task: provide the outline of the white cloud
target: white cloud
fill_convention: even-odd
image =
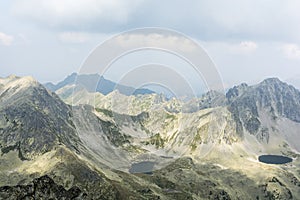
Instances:
[[[202,41],[201,43],[203,43],[209,50],[210,48],[217,49],[222,49],[222,51],[235,55],[236,54],[240,54],[245,55],[254,53],[258,48],[259,47],[257,43],[253,41],[242,41],[238,43],[239,42],[230,42],[216,41],[212,41],[206,42]]]
[[[89,40],[89,37],[87,33],[77,32],[64,32],[60,34],[59,33],[59,37],[58,35],[60,41],[67,43],[83,43]]]
[[[244,41],[240,43],[238,47],[239,50],[246,53],[250,53],[256,50],[258,47],[257,43],[256,43],[252,41]]]
[[[0,32],[0,44],[7,46],[10,46],[12,43],[14,39],[14,37],[10,35],[8,35],[2,32]]]
[[[120,0],[75,0],[31,0],[15,0],[12,10],[13,13],[20,16],[24,16],[43,23],[47,23],[47,25],[58,26],[73,26],[86,25],[86,23],[98,23],[104,21],[114,23],[125,23],[132,10],[134,10],[138,4],[143,1],[135,0],[126,1]]]
[[[198,47],[192,41],[184,37],[171,35],[167,35],[156,33],[153,33],[149,34],[123,34],[117,37],[116,40],[116,45],[120,45],[120,46],[125,48],[136,47],[136,46],[141,47],[149,47],[162,48],[167,49],[172,51],[173,50],[179,49],[182,51],[188,52],[192,52]]]
[[[259,45],[257,41],[252,41],[246,40],[244,41],[200,41],[198,42],[206,48],[208,53],[212,56],[214,56],[214,54],[218,55],[222,54],[222,56],[227,55],[228,58],[232,56],[236,57],[241,56],[238,58],[244,58],[244,56],[251,57],[259,55],[265,48],[265,43],[260,42]],[[273,49],[273,45],[272,43],[272,47]],[[269,45],[271,45],[270,42]]]
[[[296,44],[287,44],[283,45],[282,49],[285,56],[290,59],[300,59],[300,47]]]

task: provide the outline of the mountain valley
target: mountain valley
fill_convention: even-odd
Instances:
[[[55,93],[30,77],[9,76],[0,80],[0,199],[182,199],[300,199],[300,133],[300,92],[292,86],[285,83],[276,78],[267,79],[256,85],[250,86],[244,83],[229,89],[226,94],[210,91],[200,97],[184,101],[175,98],[167,99],[164,95],[146,91],[133,94],[112,89],[107,94],[91,90],[92,86],[76,85],[74,81],[53,89]],[[257,157],[270,154],[285,155],[294,161],[280,165],[260,163]],[[143,167],[133,170],[139,164]]]

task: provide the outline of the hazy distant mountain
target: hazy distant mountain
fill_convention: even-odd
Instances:
[[[128,96],[115,91],[105,95],[88,90],[89,82],[84,82],[86,87],[70,93],[72,76],[57,88],[57,93],[62,99],[29,77],[11,77],[0,79],[0,199],[155,199],[300,199],[300,171],[299,137],[300,123],[300,92],[293,87],[276,79],[268,79],[254,86],[242,84],[229,90],[226,95],[211,91],[201,97],[185,102],[174,98],[169,100],[158,94],[151,94]],[[283,154],[292,158],[294,162],[284,165],[270,165],[258,162],[258,156],[262,154]],[[62,100],[69,104],[72,99],[72,106],[67,105]]]
[[[128,95],[147,94],[151,94],[155,92],[148,89],[136,89],[132,87],[122,85],[118,84],[106,79],[103,77],[97,74],[82,74],[78,75],[77,73],[73,73],[62,81],[56,84],[56,85],[52,83],[48,83],[44,84],[45,87],[50,90],[55,92],[56,91],[68,85],[72,85],[76,84],[77,86],[85,88],[87,91],[92,92],[99,92],[105,95],[117,89],[121,94]]]

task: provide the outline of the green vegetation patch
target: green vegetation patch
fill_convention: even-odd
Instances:
[[[166,119],[170,119],[173,120],[177,119],[176,115],[171,114],[167,113],[166,114]]]
[[[139,146],[135,145],[129,145],[123,148],[125,149],[125,150],[132,153],[144,153],[148,151],[144,149]]]
[[[5,147],[4,147],[1,149],[2,155],[5,154],[9,153],[11,151],[18,150],[18,156],[22,161],[25,160],[29,160],[27,159],[23,156],[23,155],[21,151],[20,144],[20,142],[18,142],[14,145],[12,145]]]
[[[113,117],[113,112],[110,110],[100,108],[96,108],[94,109],[98,112],[100,112],[109,117]]]
[[[158,149],[159,148],[164,148],[165,142],[165,140],[161,137],[159,133],[156,134],[150,137],[151,138],[147,141],[142,142],[146,145],[156,145],[154,146]]]
[[[123,145],[127,143],[130,143],[131,136],[124,134],[121,133],[119,127],[118,127],[112,123],[107,121],[104,121],[100,120],[103,131],[106,135],[107,137],[112,143],[113,144],[118,147]]]

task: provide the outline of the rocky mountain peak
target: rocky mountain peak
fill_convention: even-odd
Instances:
[[[243,83],[237,86],[232,87],[234,88],[229,89],[227,93],[226,92],[226,97],[230,102],[232,101],[243,94],[248,88],[249,90],[249,86],[245,83]]]
[[[38,84],[36,80],[32,77],[30,76],[20,77],[13,75],[11,75],[5,78],[0,78],[0,84],[3,85],[3,89],[6,88],[14,87],[15,89],[19,88],[30,87],[30,86]]]
[[[104,78],[104,77],[98,74],[81,74],[73,73],[67,77],[62,81],[56,84],[50,83],[45,83],[44,86],[48,89],[54,92],[68,85],[74,85],[84,87],[87,91],[92,92],[99,92],[105,95],[106,95],[115,90],[118,89],[120,93],[125,95],[127,96],[131,95],[146,94],[151,94],[155,92],[148,89],[141,88],[137,89],[132,87],[119,84]]]
[[[9,77],[1,81],[6,83],[1,87],[0,94],[0,146],[2,153],[11,150],[18,149],[22,158],[27,159],[48,151],[55,145],[61,143],[68,144],[68,140],[75,137],[75,129],[71,119],[72,112],[70,107],[60,100],[56,94],[49,91],[31,77]]]
[[[267,85],[273,84],[271,85],[278,84],[287,84],[283,82],[278,78],[276,77],[271,77],[273,78],[268,78],[263,80],[260,84],[269,84]]]
[[[269,135],[268,128],[262,125],[260,113],[264,112],[274,120],[280,117],[286,118],[292,121],[296,122],[300,122],[300,92],[292,86],[279,80],[278,78],[270,78],[263,81],[258,84],[253,86],[241,85],[237,87],[230,89],[226,95],[228,102],[229,109],[232,113],[237,123],[238,130],[237,131],[241,133],[245,131],[242,130],[247,130],[251,134],[255,135],[262,140],[268,142]]]

